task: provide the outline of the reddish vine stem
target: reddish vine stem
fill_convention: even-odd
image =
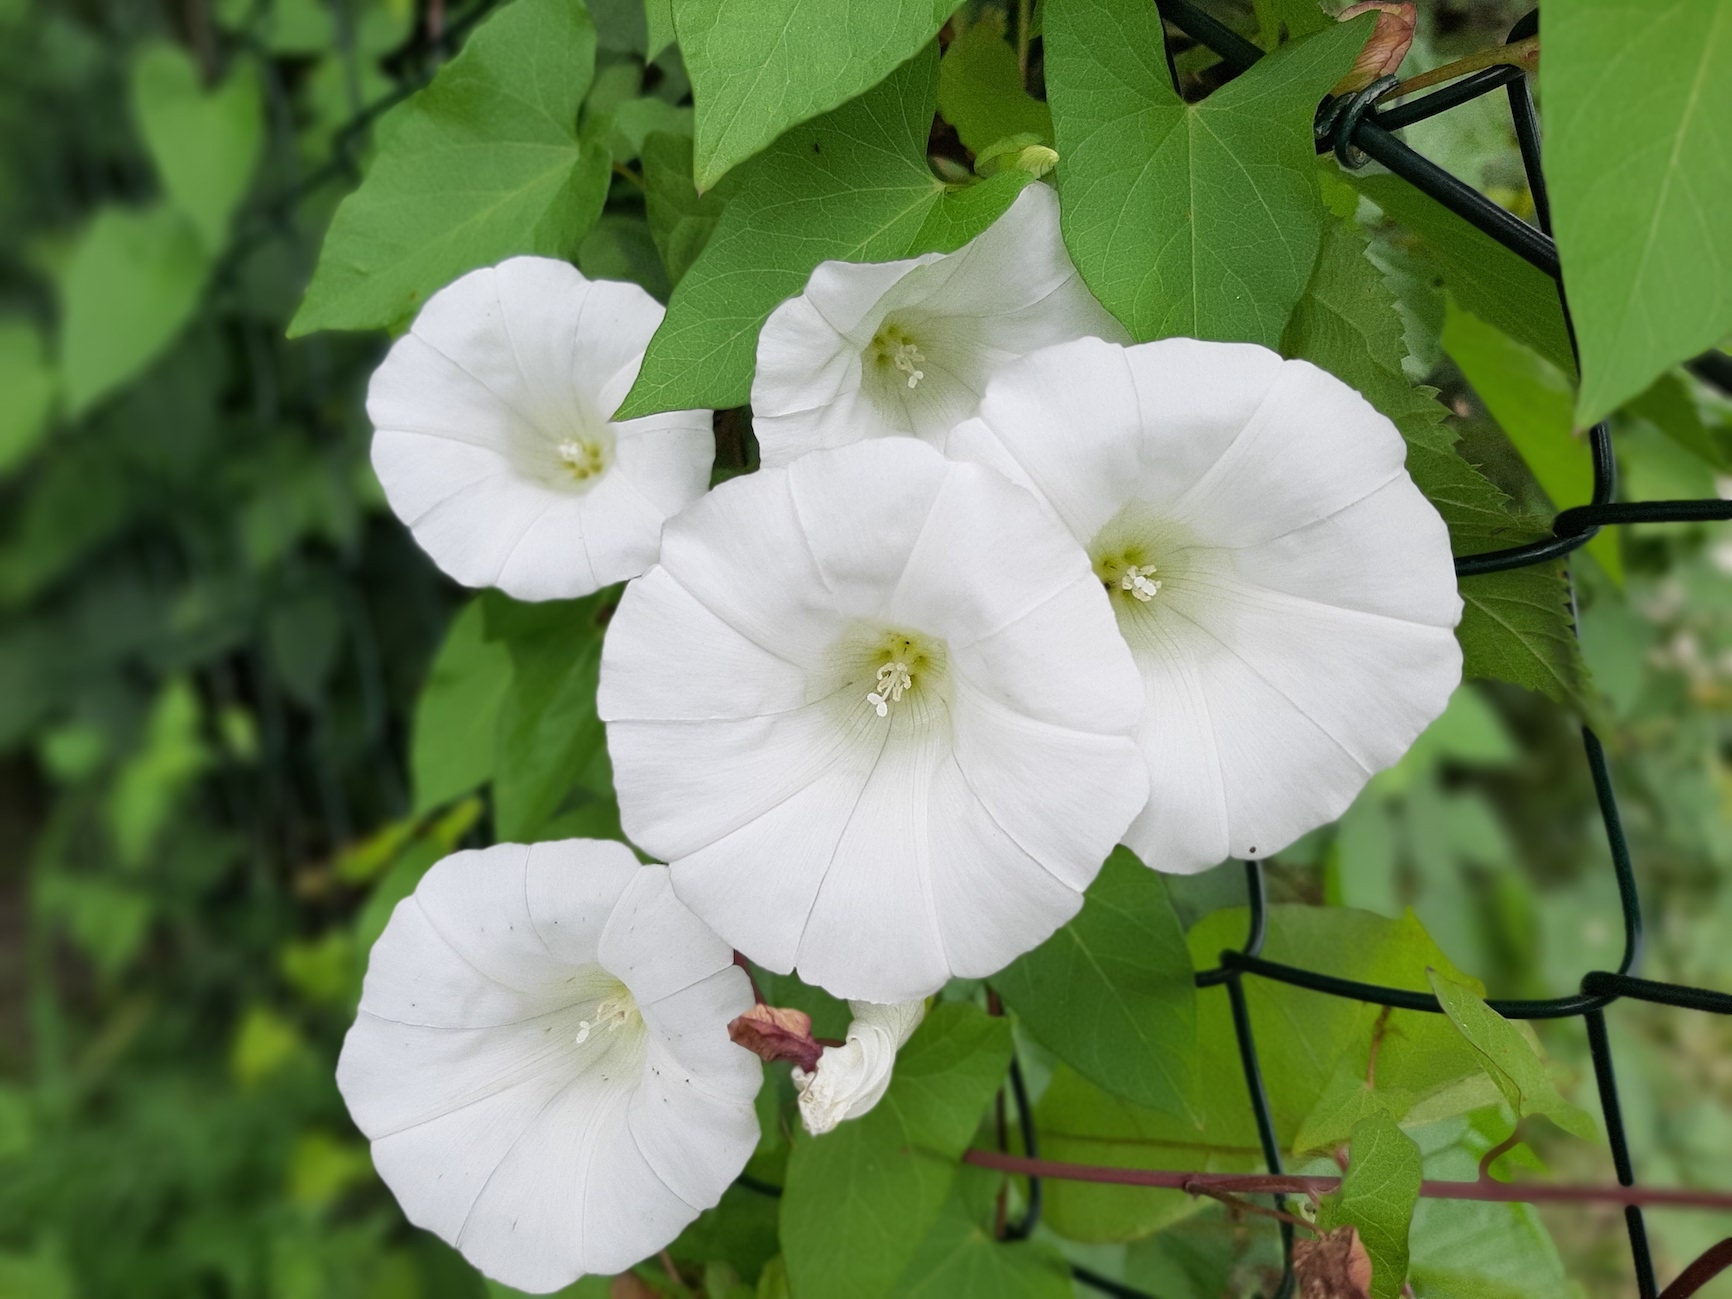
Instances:
[[[1695,1294],[1710,1281],[1732,1266],[1732,1237],[1720,1241],[1702,1254],[1661,1293],[1658,1299],[1687,1299]]]
[[[1215,1174],[1190,1171],[1173,1172],[1078,1164],[971,1149],[963,1155],[965,1163],[1019,1175],[1198,1192],[1207,1187],[1229,1192],[1322,1195],[1339,1189],[1340,1177],[1255,1174]],[[1478,1181],[1423,1181],[1420,1195],[1429,1198],[1508,1203],[1595,1203],[1663,1207],[1691,1207],[1732,1210],[1732,1192],[1677,1188],[1624,1187],[1613,1185],[1506,1183],[1486,1179]]]

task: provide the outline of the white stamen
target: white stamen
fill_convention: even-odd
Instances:
[[[896,368],[908,374],[907,388],[914,389],[925,376],[924,371],[915,367],[926,358],[912,341],[895,344],[891,351],[891,359]]]
[[[912,684],[911,672],[907,665],[898,659],[880,666],[876,675],[878,690],[868,693],[867,699],[881,719],[887,716],[889,703],[901,701],[904,693]]]
[[[580,1020],[578,1032],[575,1036],[575,1044],[582,1045],[587,1041],[593,1031],[598,1028],[611,1032],[630,1023],[636,1014],[635,1004],[629,996],[605,998],[596,1006],[594,1019]]]
[[[1121,589],[1128,592],[1139,602],[1149,602],[1161,587],[1162,582],[1149,580],[1157,570],[1155,565],[1133,566],[1128,568],[1121,579],[1120,585]]]

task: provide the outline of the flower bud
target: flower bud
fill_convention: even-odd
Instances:
[[[854,1017],[842,1046],[824,1048],[815,1069],[809,1072],[796,1065],[792,1076],[799,1093],[798,1105],[805,1128],[814,1136],[829,1132],[844,1119],[856,1118],[870,1110],[881,1099],[890,1082],[897,1050],[911,1035],[925,1015],[924,999],[894,1004],[850,1002]]]
[[[1380,77],[1394,73],[1400,66],[1413,42],[1416,26],[1416,5],[1409,0],[1394,3],[1383,0],[1369,0],[1348,6],[1337,17],[1339,21],[1347,21],[1367,12],[1377,12],[1374,31],[1350,69],[1330,91],[1332,97],[1347,94],[1364,88]]]
[[[980,176],[989,177],[1004,171],[1022,170],[1039,179],[1052,171],[1060,157],[1057,152],[1032,133],[1021,133],[1006,137],[988,146],[977,155],[975,169]]]

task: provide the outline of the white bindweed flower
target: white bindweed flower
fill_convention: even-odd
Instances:
[[[860,1117],[878,1103],[890,1084],[897,1052],[913,1033],[926,1014],[925,999],[893,1004],[851,1002],[853,1016],[842,1047],[825,1047],[815,1069],[810,1074],[796,1065],[792,1071],[803,1125],[814,1137],[832,1131],[841,1121]]]
[[[540,600],[581,596],[645,571],[655,560],[662,523],[705,492],[715,451],[710,411],[680,411],[613,424],[608,418],[631,386],[664,309],[635,284],[588,280],[567,262],[523,256],[468,274],[433,295],[371,379],[367,407],[374,426],[372,464],[393,510],[442,570],[466,586],[494,586],[519,599]]]
[[[623,821],[633,841],[670,862],[678,896],[734,946],[766,968],[800,975],[842,997],[893,1003],[931,994],[953,975],[988,975],[1038,943],[1078,910],[1082,892],[1147,796],[1143,767],[1131,737],[1143,705],[1140,682],[1085,554],[1032,496],[982,466],[953,463],[914,439],[887,439],[820,453],[724,484],[668,525],[658,566],[628,587],[605,639],[597,709],[606,722]]]
[[[841,446],[870,436],[913,435],[939,446],[954,425],[974,412],[990,376],[999,365],[1044,346],[1089,335],[1128,342],[1122,327],[1095,300],[1070,261],[1060,238],[1057,195],[1049,186],[1029,184],[999,220],[958,252],[874,265],[830,261],[818,265],[803,292],[775,309],[760,333],[752,392],[753,424],[764,466],[782,465],[811,450]]]
[[[437,863],[395,911],[372,953],[358,1014],[339,1059],[337,1081],[357,1126],[371,1139],[374,1164],[411,1221],[445,1239],[488,1276],[530,1293],[557,1290],[584,1273],[616,1273],[667,1245],[702,1210],[715,1204],[749,1159],[759,1133],[752,1101],[762,1080],[759,1060],[729,1039],[727,1024],[753,1004],[749,981],[730,950],[673,896],[665,866],[643,866],[619,843],[573,840],[458,853]]]
[[[1264,857],[1343,812],[1372,774],[1394,763],[1445,706],[1461,675],[1462,655],[1453,632],[1462,612],[1445,524],[1404,470],[1405,444],[1395,427],[1346,384],[1304,361],[1287,361],[1257,346],[1173,339],[1126,348],[1088,339],[1038,352],[996,377],[976,417],[953,431],[950,454],[985,461],[1041,495],[1087,550],[1143,677],[1148,704],[1138,737],[1151,775],[1149,801],[1123,840],[1152,867],[1188,873],[1233,857]]]

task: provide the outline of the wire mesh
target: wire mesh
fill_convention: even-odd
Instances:
[[[1319,152],[1333,151],[1342,166],[1355,167],[1372,158],[1555,280],[1567,326],[1569,319],[1540,161],[1540,129],[1524,71],[1505,66],[1482,70],[1408,104],[1380,112],[1373,105],[1391,82],[1379,81],[1319,115]],[[1578,993],[1548,999],[1491,1001],[1492,1008],[1508,1018],[1530,1020],[1581,1017],[1586,1027],[1601,1107],[1617,1179],[1625,1188],[1636,1185],[1604,1012],[1609,1004],[1622,998],[1732,1015],[1732,995],[1640,978],[1634,974],[1643,949],[1640,899],[1603,747],[1590,728],[1581,733],[1617,883],[1625,940],[1617,970],[1586,972]],[[1282,1155],[1260,1069],[1244,984],[1248,975],[1386,1007],[1441,1014],[1437,999],[1429,994],[1350,981],[1262,958],[1267,912],[1262,864],[1244,863],[1250,915],[1249,933],[1241,948],[1221,952],[1218,966],[1195,976],[1199,988],[1223,987],[1229,997],[1242,1067],[1268,1172],[1282,1172]],[[1533,201],[1537,224],[1525,223],[1399,141],[1392,132],[1501,88],[1505,88]],[[1457,576],[1472,576],[1554,561],[1586,543],[1603,527],[1638,522],[1732,519],[1732,503],[1720,499],[1615,503],[1616,471],[1609,429],[1603,421],[1589,433],[1594,475],[1591,501],[1562,510],[1553,521],[1553,537],[1516,547],[1456,558]],[[1156,0],[1165,20],[1212,50],[1237,72],[1262,58],[1262,50],[1184,0]],[[1623,1209],[1639,1299],[1657,1299],[1656,1277],[1642,1209],[1630,1204]],[[1294,1290],[1291,1224],[1280,1223],[1285,1271],[1273,1299],[1289,1299]],[[1078,1268],[1076,1279],[1123,1299],[1150,1299],[1143,1292]],[[1507,38],[1512,42],[1536,34],[1539,16],[1534,10],[1517,23]]]
[[[1351,169],[1373,159],[1556,281],[1566,324],[1569,319],[1540,160],[1540,132],[1525,72],[1516,66],[1489,67],[1392,109],[1374,106],[1392,81],[1383,79],[1320,112],[1317,148]],[[1617,970],[1584,973],[1579,992],[1541,1000],[1492,1000],[1490,1006],[1508,1019],[1583,1019],[1616,1175],[1624,1188],[1636,1182],[1604,1013],[1612,1002],[1628,999],[1732,1016],[1732,995],[1637,977],[1642,945],[1642,909],[1605,755],[1596,734],[1584,727],[1581,735],[1618,887],[1625,941]],[[1250,924],[1243,946],[1221,952],[1218,966],[1195,975],[1199,989],[1225,989],[1264,1161],[1270,1174],[1283,1172],[1281,1148],[1260,1068],[1245,986],[1247,978],[1270,980],[1384,1007],[1442,1013],[1432,995],[1353,981],[1265,959],[1261,954],[1268,921],[1263,866],[1244,862]],[[1505,89],[1535,210],[1535,224],[1522,220],[1409,147],[1393,133],[1501,88]],[[337,179],[355,177],[359,142],[370,123],[422,85],[451,39],[483,17],[496,0],[478,0],[447,15],[438,0],[422,0],[416,32],[387,62],[399,82],[393,91],[358,110],[335,135],[332,158],[256,210],[256,224],[244,232],[227,260],[231,266],[264,240],[292,232],[294,208],[304,196]],[[1455,559],[1457,576],[1469,577],[1558,560],[1589,541],[1604,525],[1732,519],[1732,502],[1717,500],[1616,502],[1616,468],[1608,425],[1602,422],[1589,431],[1594,484],[1590,501],[1558,512],[1550,539]],[[1166,22],[1215,52],[1234,74],[1252,66],[1265,52],[1186,0],[1154,0]],[[1633,1271],[1639,1299],[1657,1299],[1656,1279],[1642,1209],[1630,1204],[1624,1208]],[[1038,1156],[1038,1139],[1023,1074],[1013,1059],[1009,1079],[1026,1156]],[[1003,1230],[1004,1240],[1025,1239],[1037,1230],[1041,1207],[1040,1178],[1030,1176],[1022,1216]],[[1118,1299],[1156,1299],[1141,1290],[1073,1263],[1074,1279]],[[1271,1299],[1291,1299],[1297,1283],[1292,1266],[1293,1227],[1282,1221],[1283,1276]],[[1732,364],[1712,353],[1687,364],[1702,379],[1726,388]],[[1537,32],[1537,10],[1524,17],[1508,35],[1513,43]],[[1716,1260],[1705,1255],[1678,1280],[1680,1285]],[[779,1195],[779,1188],[742,1177],[752,1189]]]

